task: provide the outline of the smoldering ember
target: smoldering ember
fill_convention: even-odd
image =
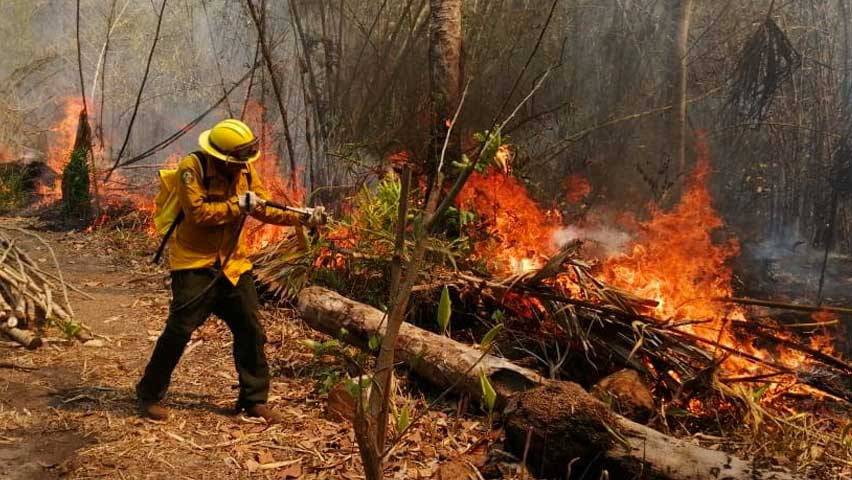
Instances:
[[[852,1],[538,0],[240,0],[0,0],[4,55],[0,56],[0,479],[485,479],[852,480]]]

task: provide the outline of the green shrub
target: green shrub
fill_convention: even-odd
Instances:
[[[70,220],[86,221],[92,216],[92,198],[90,192],[90,185],[89,170],[87,161],[88,150],[82,148],[72,151],[70,159],[62,173],[62,212]]]
[[[7,165],[0,169],[0,213],[5,213],[16,210],[25,206],[27,202],[28,196],[26,176],[26,172],[22,168],[18,168],[14,165]]]

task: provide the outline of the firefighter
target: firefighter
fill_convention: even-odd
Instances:
[[[261,155],[257,139],[248,126],[239,120],[227,119],[201,134],[198,141],[202,150],[184,157],[178,165],[176,190],[182,217],[168,240],[172,295],[169,317],[136,390],[142,415],[157,420],[166,420],[170,414],[162,404],[174,370],[192,334],[211,314],[215,314],[227,324],[233,335],[233,351],[240,387],[236,408],[252,417],[261,417],[270,423],[278,423],[282,417],[266,405],[270,382],[270,374],[264,351],[266,337],[259,318],[257,294],[245,243],[239,236],[244,216],[252,216],[263,222],[279,225],[317,225],[326,219],[320,207],[309,211],[306,216],[265,205],[269,195],[253,164]]]

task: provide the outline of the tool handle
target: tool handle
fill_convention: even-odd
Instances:
[[[285,205],[272,201],[266,201],[264,205],[281,210],[293,212],[305,215],[310,214],[302,209]]]

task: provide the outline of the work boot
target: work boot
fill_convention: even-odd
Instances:
[[[153,420],[162,421],[167,420],[169,416],[169,412],[160,402],[154,401],[142,401],[140,404],[140,409],[143,416]]]
[[[277,424],[283,422],[283,417],[265,404],[254,404],[244,408],[247,416],[255,418],[262,418],[269,424]]]

